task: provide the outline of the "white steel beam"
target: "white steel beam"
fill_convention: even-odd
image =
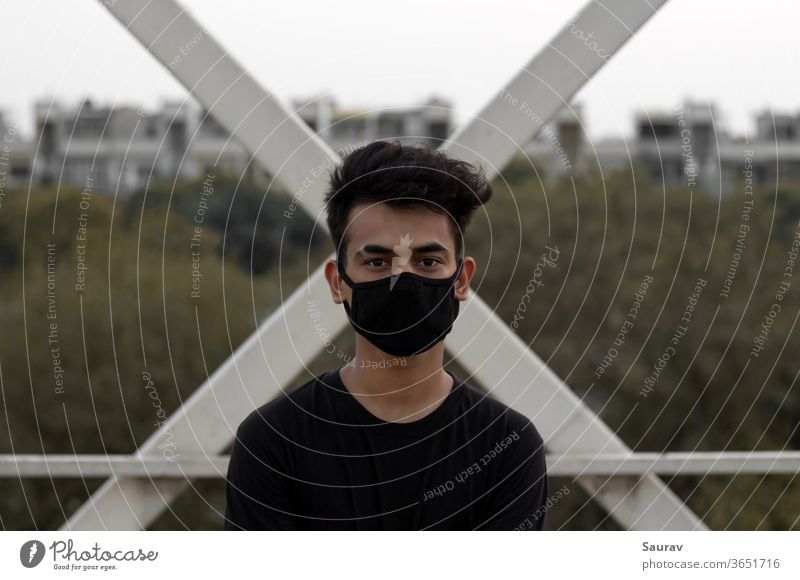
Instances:
[[[576,395],[490,308],[473,293],[467,302],[464,313],[457,318],[446,346],[479,382],[490,387],[493,395],[531,418],[544,439],[548,452],[562,455],[579,454],[601,455],[631,453],[629,447],[588,407]],[[638,481],[602,482],[595,477],[578,477],[578,483],[626,529],[653,530],[707,529],[697,517],[656,475],[647,474]]]
[[[800,451],[755,451],[751,452],[696,452],[634,453],[619,455],[603,455],[581,454],[557,455],[547,454],[548,475],[552,477],[585,476],[636,476],[648,473],[663,475],[682,475],[800,474]],[[183,456],[176,460],[153,456],[117,455],[26,455],[0,455],[0,478],[83,478],[117,476],[131,477],[212,478],[225,477],[229,459],[227,455],[209,456],[203,455]]]
[[[339,162],[338,156],[309,127],[254,80],[243,68],[192,16],[173,0],[133,0],[111,3],[99,1],[198,100],[231,135],[238,139],[255,160],[292,192],[304,191],[297,197],[303,209],[315,218],[320,215],[325,181],[314,177],[323,169]],[[335,336],[348,324],[344,312],[330,307],[329,295],[317,293],[326,289],[322,269],[317,269],[304,286],[296,291],[193,394],[179,410],[137,450],[137,455],[161,455],[161,444],[170,432],[178,453],[217,455],[231,442],[238,424],[253,408],[276,393],[325,347],[319,336],[309,331],[307,301],[314,300],[325,310],[323,316],[330,336]],[[145,529],[188,485],[187,481],[154,478],[147,480],[111,477],[64,524],[61,529]],[[327,232],[325,220],[320,218],[316,226]],[[224,395],[217,399],[216,390],[222,390]],[[267,352],[286,355],[267,357]],[[291,329],[304,330],[301,334],[293,333]],[[301,323],[287,325],[288,319]]]
[[[168,437],[175,445],[173,455],[218,455],[233,441],[238,423],[255,408],[276,394],[327,346],[310,323],[307,301],[314,301],[329,336],[335,336],[348,324],[344,311],[332,302],[321,268],[318,268],[305,283],[286,299],[259,327],[187,400],[138,450],[137,455],[162,457],[161,446]],[[98,530],[102,529],[123,530],[146,528],[188,485],[188,480],[152,479],[146,480],[112,476],[63,524],[62,529]]]
[[[523,148],[572,98],[655,13],[665,4],[667,0],[592,0],[505,85],[471,122],[459,130],[441,147],[449,154],[472,163],[480,162],[491,179],[514,156],[523,153]]]
[[[256,159],[292,191],[306,190],[300,204],[315,218],[320,217],[322,182],[307,183],[311,170],[328,164],[333,152],[251,78],[194,19],[171,0],[154,3],[147,0],[134,0],[105,6],[196,96],[228,130],[256,155]],[[255,406],[277,393],[324,348],[316,327],[312,329],[304,307],[311,296],[331,337],[346,328],[346,316],[330,299],[320,268],[249,338],[138,451],[139,456],[158,455],[158,444],[168,431],[182,453],[216,454],[231,442],[236,424]],[[448,341],[448,349],[457,351],[459,360],[482,384],[490,386],[499,397],[535,420],[551,452],[625,452],[629,450],[473,292]],[[532,62],[538,83],[530,86],[518,78],[509,86],[512,91],[534,91],[520,96],[531,102],[542,102],[545,121],[558,109],[543,92],[571,96],[606,61],[594,62],[583,53],[591,48],[583,40],[577,44],[575,30],[593,31],[607,57],[617,50],[663,2],[633,3],[615,0],[591,3]],[[133,529],[146,527],[189,482],[113,476],[65,524],[62,529]],[[641,529],[695,529],[705,527],[656,476],[648,476],[633,487],[627,480],[622,486],[600,488],[592,477],[578,480],[623,526]],[[487,121],[478,118],[456,137],[458,142],[445,146],[455,156],[492,160],[486,172],[493,176],[541,126],[520,121],[519,115],[508,112],[506,93],[502,93],[486,109],[495,137],[478,128]],[[174,58],[191,38],[202,38],[177,65]],[[582,74],[565,70],[564,62],[573,62]],[[487,345],[504,345],[487,356]],[[497,134],[517,145],[502,144]],[[564,57],[559,64],[548,51]]]
[[[548,456],[549,473],[556,475],[598,475],[631,476],[649,473],[664,475],[731,475],[754,474],[800,474],[800,451],[753,451],[713,452],[673,452],[657,453],[639,452],[626,455],[607,455],[573,454],[557,456]]]

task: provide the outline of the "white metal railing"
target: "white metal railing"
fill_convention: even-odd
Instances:
[[[599,475],[616,476],[637,476],[647,474],[672,475],[800,474],[800,451],[774,452],[770,451],[738,452],[683,452],[612,454],[595,456],[582,454],[558,455],[546,454],[548,477],[558,477]],[[0,455],[0,478],[50,478],[137,477],[216,478],[226,476],[229,456],[183,456],[173,461],[160,456],[110,455],[32,455]]]

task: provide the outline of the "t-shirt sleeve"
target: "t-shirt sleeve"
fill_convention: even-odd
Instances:
[[[237,429],[236,438],[230,456],[226,480],[226,502],[224,530],[293,530],[302,529],[302,518],[293,515],[290,492],[290,478],[288,474],[288,466],[279,434],[271,432],[270,427],[259,417],[262,427],[254,433],[251,422],[246,421]]]
[[[502,454],[501,468],[496,481],[484,504],[483,523],[477,529],[488,530],[544,530],[548,489],[547,471],[543,439],[529,420],[522,428],[514,430],[519,434],[519,440],[510,443]]]

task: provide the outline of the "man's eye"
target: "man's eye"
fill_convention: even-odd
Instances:
[[[384,262],[386,261],[380,258],[376,258],[369,260],[365,263],[372,266],[379,267],[383,265],[382,263],[386,263]],[[380,262],[377,265],[376,262]]]
[[[435,258],[427,257],[429,258],[423,258],[420,262],[425,262],[424,266],[428,267],[432,267],[439,263],[439,261]]]

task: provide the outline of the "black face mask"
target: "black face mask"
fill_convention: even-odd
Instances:
[[[455,274],[445,279],[431,278],[408,272],[371,281],[356,283],[345,272],[341,261],[337,261],[338,272],[352,289],[352,307],[344,302],[346,313],[354,329],[382,351],[397,356],[412,356],[427,351],[444,338],[450,331],[459,311],[459,301],[455,298],[454,283],[460,273],[462,261],[459,257]]]

